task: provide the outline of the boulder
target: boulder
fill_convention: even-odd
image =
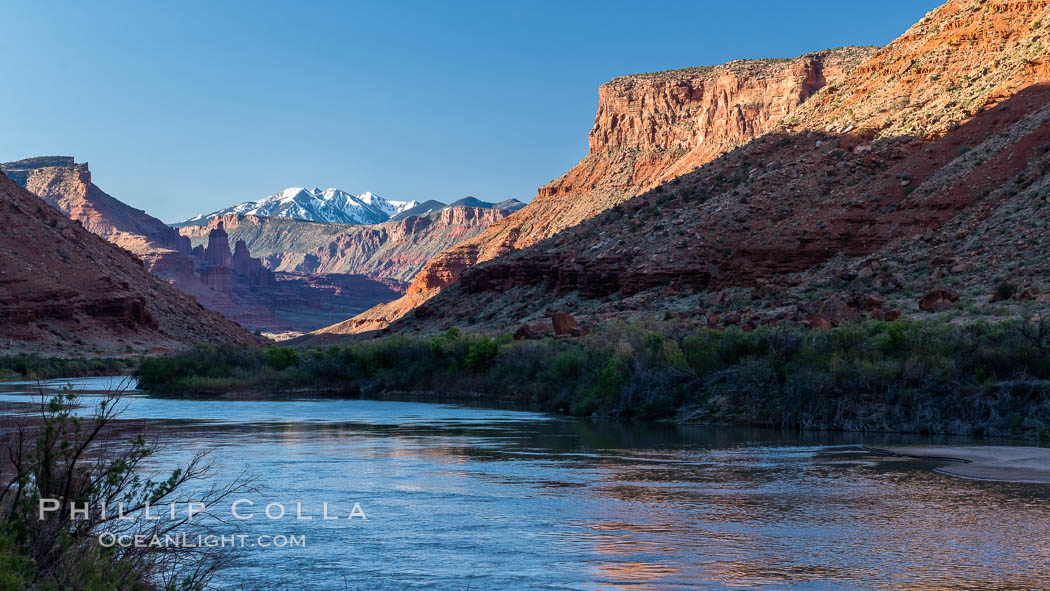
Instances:
[[[829,319],[815,313],[808,314],[803,322],[803,323],[809,327],[814,329],[827,330],[832,329],[832,324]]]
[[[820,317],[828,321],[832,326],[836,326],[858,320],[860,316],[857,311],[841,299],[834,297],[821,303],[816,313]]]
[[[726,295],[724,291],[719,291],[708,294],[703,301],[707,307],[714,307],[726,304]]]
[[[920,310],[928,312],[939,312],[951,308],[959,299],[959,295],[955,292],[945,288],[939,287],[930,291],[923,295],[919,302],[919,306]]]
[[[882,290],[898,290],[902,285],[901,279],[891,273],[884,273],[874,278],[873,287]]]
[[[1028,287],[1023,290],[1018,294],[1017,299],[1021,301],[1033,301],[1038,299],[1040,295],[1040,290],[1036,287]]]
[[[546,323],[538,322],[533,323],[524,323],[514,332],[514,340],[531,340],[543,338],[550,328]]]
[[[850,303],[851,307],[862,311],[869,312],[882,309],[885,301],[877,295],[873,294],[862,294],[854,297]]]
[[[758,286],[754,291],[754,296],[757,298],[766,298],[776,294],[776,288],[773,284],[767,283]]]
[[[578,327],[578,324],[574,317],[568,314],[561,312],[555,312],[551,317],[553,329],[556,336],[567,335],[571,335],[574,328]]]

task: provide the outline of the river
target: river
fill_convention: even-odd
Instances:
[[[975,443],[970,440],[812,433],[804,434],[741,428],[614,423],[527,412],[434,403],[322,399],[243,401],[157,398],[133,394],[123,418],[146,419],[165,446],[153,465],[169,467],[201,449],[211,450],[214,482],[230,481],[246,470],[256,475],[259,490],[245,495],[238,514],[252,513],[255,518],[223,525],[232,533],[303,536],[305,547],[230,547],[232,565],[218,574],[222,589],[332,589],[840,589],[1050,589],[1050,487],[958,479],[932,472],[929,462],[877,457],[861,446],[909,443]],[[0,384],[0,402],[26,402],[36,395],[31,384]],[[109,378],[69,379],[87,398],[108,386]],[[278,503],[289,513],[275,521],[261,516],[268,503]],[[298,502],[310,520],[294,519]],[[328,503],[332,520],[322,520],[322,503]]]

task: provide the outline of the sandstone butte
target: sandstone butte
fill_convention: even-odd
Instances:
[[[125,353],[128,347],[138,350],[172,350],[196,343],[263,343],[261,339],[218,314],[207,311],[194,300],[146,271],[136,256],[100,238],[0,173],[0,222],[5,230],[0,236],[0,340],[7,351]]]
[[[926,292],[959,292],[936,309],[987,304],[996,284],[1008,282],[1029,299],[1046,300],[1040,280],[1050,271],[1050,207],[1050,66],[1047,62],[1050,20],[1047,0],[951,0],[933,11],[885,48],[816,54],[790,62],[736,62],[712,69],[619,78],[603,87],[589,156],[565,176],[543,189],[531,205],[480,236],[437,257],[420,272],[405,298],[324,330],[331,335],[379,329],[414,309],[394,330],[428,330],[452,325],[506,328],[562,310],[593,319],[661,312],[711,326],[803,321],[825,326],[868,314],[876,318],[918,313],[919,296]]]
[[[4,168],[13,179],[46,202],[78,221],[88,230],[139,256],[154,255],[167,251],[189,253],[190,243],[171,228],[159,220],[112,197],[93,184],[87,163],[76,163],[72,157],[41,157],[5,164]]]
[[[836,82],[872,52],[875,48],[849,47],[804,55],[795,59],[741,60],[721,65],[618,77],[598,89],[598,110],[589,138],[589,154],[566,174],[542,188],[528,206],[479,235],[439,254],[418,273],[402,298],[376,307],[341,324],[324,329],[325,333],[360,333],[384,328],[458,280],[465,268],[535,244],[692,169],[769,131],[825,85]]]

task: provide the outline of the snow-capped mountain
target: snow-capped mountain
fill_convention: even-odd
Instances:
[[[370,192],[354,195],[335,188],[321,189],[289,188],[274,195],[255,201],[243,203],[207,214],[201,214],[178,225],[190,225],[212,218],[228,214],[242,214],[266,217],[292,218],[312,221],[354,224],[371,224],[380,223],[401,212],[419,205],[417,201],[389,201]]]

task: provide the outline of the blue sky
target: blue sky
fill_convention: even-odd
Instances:
[[[718,63],[739,58],[785,57],[848,44],[886,44],[938,5],[938,1],[886,0],[879,2],[808,1],[492,2],[233,2],[157,2],[4,0],[0,69],[0,162],[44,154],[72,155],[90,162],[95,182],[110,194],[169,222],[277,192],[287,186],[337,187],[356,193],[368,190],[388,198],[450,201],[469,194],[494,202],[511,197],[530,201],[538,187],[561,175],[587,153],[587,134],[593,122],[598,86],[616,75]]]

